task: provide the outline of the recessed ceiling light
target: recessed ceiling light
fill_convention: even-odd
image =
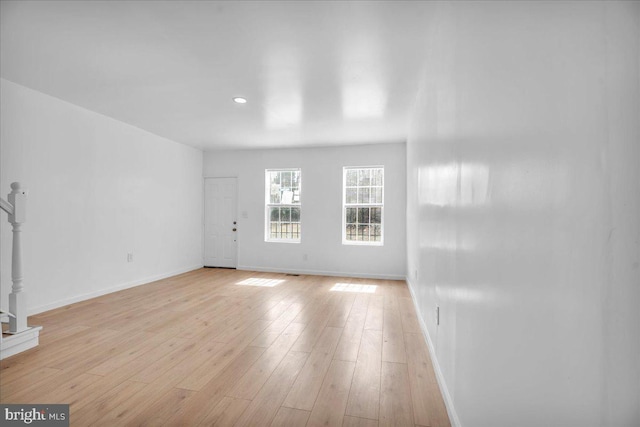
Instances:
[[[233,100],[234,102],[239,104],[243,104],[247,103],[247,100],[245,98],[241,97],[234,97]]]

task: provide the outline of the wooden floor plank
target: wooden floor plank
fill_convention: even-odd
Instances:
[[[310,412],[302,410],[284,407],[281,407],[278,411],[275,418],[271,424],[271,427],[294,427],[305,426],[309,418]]]
[[[323,426],[341,426],[342,424],[355,365],[355,363],[346,361],[337,360],[333,360],[323,383],[307,424],[308,427]]]
[[[345,416],[343,422],[342,427],[378,427],[378,420],[375,420],[355,417]]]
[[[305,327],[305,325],[292,323],[281,335],[262,355],[240,380],[236,382],[235,386],[228,394],[228,396],[244,399],[253,399],[258,392],[266,382],[292,346],[296,341]]]
[[[296,377],[302,368],[308,356],[308,353],[290,351],[245,411],[235,425],[239,427],[246,426],[268,425],[272,422]]]
[[[146,353],[154,350],[167,342],[167,338],[161,334],[156,334],[145,332],[133,337],[132,340],[119,343],[115,350],[111,354],[107,353],[102,356],[105,356],[103,361],[92,368],[89,372],[98,375],[106,375],[115,370],[120,368]]]
[[[292,322],[293,320],[300,312],[304,308],[304,304],[298,303],[291,303],[286,310],[257,337],[252,341],[250,345],[254,346],[269,347]]]
[[[224,397],[210,412],[208,412],[198,425],[201,426],[215,426],[220,427],[233,426],[238,419],[246,409],[251,402],[252,401],[228,397]]]
[[[379,423],[380,427],[387,426],[401,427],[414,425],[410,388],[407,365],[398,363],[382,362],[381,389]]]
[[[263,354],[265,348],[255,347],[246,347],[219,375],[211,380],[198,392],[187,400],[181,409],[164,424],[168,426],[182,426],[189,427],[198,424],[207,414],[211,408],[215,406],[224,398],[226,394],[245,373],[248,368]]]
[[[269,325],[270,321],[257,320],[234,340],[229,343],[224,345],[214,356],[200,364],[196,368],[191,370],[190,374],[183,379],[178,385],[178,387],[199,391],[208,381],[216,376],[229,365],[238,354],[263,330]]]
[[[430,388],[438,388],[434,372],[431,364],[427,346],[421,334],[411,334],[407,333],[404,340],[407,354],[409,379],[410,383],[415,423],[420,425],[431,426],[429,401],[430,397],[428,393]]]
[[[429,414],[429,420],[430,422],[429,427],[450,427],[451,425],[442,395],[437,387],[429,387],[427,390],[428,397],[427,398],[427,407]]]
[[[45,379],[52,375],[59,374],[62,370],[53,368],[44,367],[28,370],[20,371],[18,376],[12,375],[13,372],[2,373],[0,376],[0,396],[7,394],[11,394],[11,390],[19,390],[30,386],[35,382]]]
[[[327,323],[327,326],[332,327],[338,327],[342,328],[346,323],[355,300],[355,294],[351,293],[346,293],[348,294],[343,295],[340,302],[331,314]]]
[[[32,399],[37,402],[53,402],[60,401],[65,403],[71,400],[73,396],[101,378],[102,377],[84,373],[79,375],[74,375],[64,381],[50,383],[48,387],[40,387],[26,394],[14,394],[3,400],[3,403],[21,403],[28,399]]]
[[[138,382],[150,383],[154,381],[166,371],[182,361],[200,350],[200,346],[198,342],[177,338],[168,340],[162,347],[153,352],[155,359],[149,360],[146,366],[136,373],[131,379]],[[159,349],[162,353],[158,354]]]
[[[327,371],[331,363],[332,358],[342,331],[342,328],[335,328],[327,327],[324,331],[310,355],[287,396],[282,406],[310,411],[313,407]]]
[[[132,396],[140,392],[147,384],[130,381],[125,381],[105,393],[97,399],[90,403],[79,409],[72,408],[72,418],[74,425],[83,426],[95,425],[100,420],[111,418],[111,414],[115,411]]]
[[[382,346],[382,335],[381,331],[371,330],[365,330],[362,336],[361,350],[358,355],[346,410],[346,414],[351,416],[365,418],[378,419],[380,392],[381,368]]]
[[[406,353],[404,343],[404,336],[399,311],[391,309],[387,310],[384,310],[383,331],[383,337],[382,360],[386,362],[402,363],[406,363]]]
[[[38,400],[43,394],[50,393],[58,389],[61,385],[74,380],[79,376],[76,372],[60,370],[56,369],[55,372],[51,371],[49,375],[43,378],[34,379],[34,382],[18,388],[10,386],[4,387],[0,387],[0,399],[2,403],[13,403],[38,402]]]
[[[324,304],[315,316],[311,319],[291,350],[295,351],[306,352],[311,352],[316,342],[319,338],[327,324],[334,308],[334,304]]]
[[[405,336],[405,345],[407,353],[409,381],[410,383],[414,416],[414,421],[417,425],[421,425],[433,427],[450,427],[450,422],[448,416],[431,361],[427,345],[422,334],[415,334],[407,333]]]
[[[212,346],[203,346],[194,356],[189,359],[189,363],[180,363],[167,370],[154,381],[148,384],[138,393],[125,402],[113,415],[113,422],[117,424],[126,424],[160,400],[170,392],[172,388],[183,389],[187,388],[178,386],[189,374],[195,371],[202,371],[202,366],[205,365],[209,366],[219,353],[216,349],[217,346],[226,345],[223,343],[212,343]],[[192,395],[186,393],[185,398]]]
[[[383,296],[379,295],[376,295],[371,297],[367,312],[366,320],[365,322],[364,329],[382,330],[383,324]]]
[[[422,333],[415,311],[413,302],[411,298],[407,297],[398,298],[399,307],[401,316],[403,331],[405,333]]]
[[[358,304],[359,299],[356,299],[346,323],[335,353],[334,358],[339,360],[352,361],[356,361],[366,318],[368,301],[364,306]]]
[[[90,328],[71,337],[67,340],[64,340],[64,344],[53,345],[47,348],[37,348],[33,351],[29,351],[3,361],[6,365],[10,367],[12,362],[18,362],[32,368],[45,366],[50,367],[54,367],[59,363],[64,363],[71,359],[82,361],[85,359],[77,356],[78,353],[90,351],[98,347],[106,340],[115,338],[122,333],[117,331],[100,328]]]
[[[180,409],[186,399],[196,392],[175,387],[169,389],[166,393],[156,400],[150,405],[146,406],[142,411],[138,411],[135,416],[129,418],[125,418],[119,421],[123,425],[134,425],[138,426],[147,425],[159,425],[172,416]]]

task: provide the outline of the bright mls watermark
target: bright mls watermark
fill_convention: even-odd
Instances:
[[[2,426],[23,426],[27,425],[31,426],[54,427],[69,427],[69,404],[0,404],[0,418]]]

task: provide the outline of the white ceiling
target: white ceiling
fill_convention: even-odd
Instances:
[[[401,2],[308,2],[102,1],[1,2],[0,68],[1,77],[179,142],[204,149],[312,146],[404,141],[423,64],[428,2]],[[243,105],[232,103],[233,96],[245,96],[249,102]]]

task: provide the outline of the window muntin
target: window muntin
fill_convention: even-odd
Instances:
[[[343,244],[383,245],[384,182],[384,167],[343,167]]]
[[[265,202],[266,206],[265,223],[265,241],[296,242],[300,242],[301,234],[301,169],[287,169],[271,170],[267,169],[265,172]]]

